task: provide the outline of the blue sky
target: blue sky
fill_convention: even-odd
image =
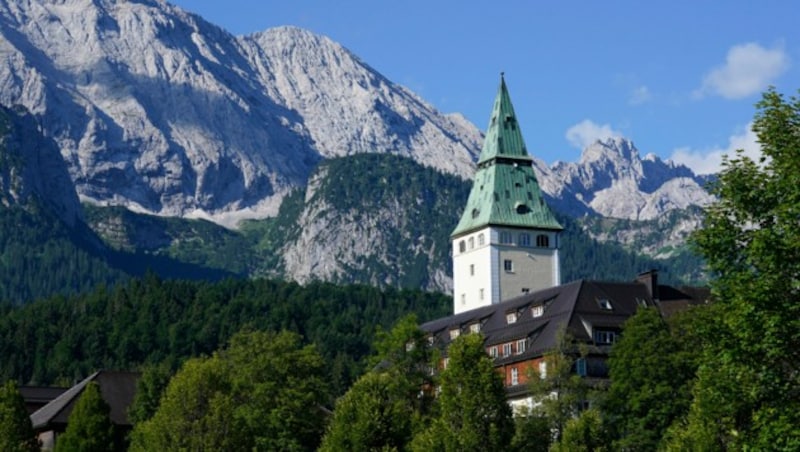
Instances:
[[[684,163],[701,173],[716,171],[721,154],[740,147],[757,154],[757,145],[749,127],[761,92],[770,84],[786,95],[797,95],[800,88],[800,3],[793,1],[583,1],[552,2],[513,0],[498,2],[415,0],[398,1],[326,0],[173,0],[174,3],[238,35],[282,25],[299,26],[337,41],[391,80],[408,87],[444,113],[460,112],[483,130],[487,125],[501,70],[505,75],[529,151],[546,162],[578,160],[582,146],[598,137],[620,135],[632,139],[643,154],[652,153]]]

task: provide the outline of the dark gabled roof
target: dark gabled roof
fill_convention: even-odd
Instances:
[[[686,310],[693,306],[707,304],[710,300],[710,290],[706,287],[682,286],[678,288],[663,285],[659,285],[659,296],[658,307],[663,317],[667,318]]]
[[[34,386],[20,386],[19,391],[24,400],[28,414],[31,414],[65,392],[69,388]]]
[[[469,325],[479,320],[483,321],[481,329],[487,347],[527,338],[526,352],[496,359],[498,364],[520,361],[540,356],[556,346],[560,329],[566,328],[568,333],[579,342],[592,342],[591,327],[621,329],[623,323],[642,305],[653,306],[653,302],[645,286],[638,282],[604,282],[579,280],[570,283],[533,292],[503,302],[431,321],[421,325],[421,329],[434,337],[437,345],[445,346],[451,342],[449,331],[457,329],[464,334],[469,333]],[[532,307],[543,304],[545,308],[541,316],[533,318]],[[512,312],[517,314],[517,322],[508,324],[506,316]]]
[[[49,426],[56,424],[66,425],[69,416],[75,404],[88,383],[94,381],[98,383],[102,397],[109,405],[111,409],[110,416],[111,420],[114,424],[127,426],[131,425],[127,415],[128,408],[132,402],[136,391],[136,384],[140,373],[132,372],[102,370],[94,373],[74,386],[70,388],[35,412],[30,416],[34,429],[41,430]]]

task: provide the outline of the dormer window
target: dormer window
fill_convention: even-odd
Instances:
[[[512,324],[516,322],[517,320],[517,313],[515,312],[510,312],[506,314],[506,318],[507,324]]]
[[[542,316],[544,311],[544,306],[542,305],[536,305],[532,307],[532,315],[534,318]]]
[[[460,330],[456,328],[449,330],[449,335],[451,340],[454,340],[459,337],[460,333]]]
[[[616,339],[617,334],[613,331],[603,330],[594,330],[594,339],[596,344],[603,345],[609,345],[614,343]]]
[[[612,304],[611,303],[609,299],[602,298],[604,299],[598,299],[598,304],[602,310],[613,310]]]
[[[516,348],[516,354],[521,354],[525,352],[526,348],[526,341],[525,339],[521,339],[517,341]]]
[[[480,323],[474,323],[470,325],[470,332],[473,333],[479,333],[480,331]]]

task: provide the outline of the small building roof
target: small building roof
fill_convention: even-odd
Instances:
[[[94,381],[98,383],[102,397],[109,405],[111,409],[110,414],[111,421],[117,425],[127,426],[131,425],[127,415],[127,411],[132,402],[136,392],[136,384],[140,374],[136,372],[102,370],[94,373],[69,389],[33,413],[30,417],[35,430],[45,430],[48,426],[61,425],[66,425],[75,404],[88,383]]]
[[[65,392],[69,388],[55,387],[33,386],[20,386],[19,391],[24,400],[28,414],[31,414]]]
[[[503,76],[502,76],[471,190],[466,207],[458,224],[452,234],[453,238],[490,225],[557,230],[563,229],[545,202],[531,165],[532,161],[525,145]]]

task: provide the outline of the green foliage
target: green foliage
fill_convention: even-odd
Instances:
[[[137,382],[136,393],[133,401],[128,410],[128,417],[132,424],[137,424],[146,420],[150,419],[157,409],[162,395],[170,380],[174,373],[172,366],[167,361],[156,364],[145,364],[141,370],[141,375]]]
[[[44,207],[32,200],[27,206],[0,207],[0,276],[0,299],[19,304],[38,298],[60,294],[68,295],[90,290],[100,284],[109,284],[125,279],[126,273],[110,267],[104,257],[98,254],[100,250],[82,242],[80,238]]]
[[[601,414],[599,410],[591,408],[583,411],[576,417],[568,420],[565,427],[560,441],[554,445],[551,451],[556,452],[605,452],[613,449],[607,447]],[[622,448],[612,450],[654,450],[647,448]]]
[[[132,369],[146,363],[166,362],[174,369],[185,358],[211,353],[226,343],[235,332],[246,326],[261,330],[290,330],[302,335],[310,343],[315,343],[325,360],[335,394],[343,394],[364,369],[362,360],[369,355],[377,325],[387,327],[406,314],[414,312],[424,321],[446,315],[452,307],[450,298],[440,294],[362,286],[340,286],[324,283],[313,283],[304,287],[293,283],[264,280],[241,281],[228,279],[217,283],[161,280],[152,274],[109,289],[100,288],[88,294],[69,298],[57,297],[17,307],[0,307],[0,377],[39,384],[50,384],[60,378],[71,380],[80,379],[100,368]]]
[[[534,452],[545,452],[549,451],[553,437],[550,420],[539,410],[535,410],[528,408],[521,408],[514,411],[515,432],[513,437],[511,450],[517,451]]]
[[[603,408],[607,426],[613,433],[615,450],[657,450],[667,429],[674,421],[687,412],[691,397],[691,388],[703,345],[696,340],[697,332],[693,325],[706,321],[705,311],[709,310],[706,305],[681,314],[672,319],[673,329],[664,321],[656,308],[641,309],[625,323],[624,334],[614,345],[608,362],[611,381]]]
[[[705,445],[709,440],[719,449],[794,450],[800,448],[800,368],[800,226],[800,100],[794,96],[788,101],[771,89],[764,94],[753,123],[753,129],[761,145],[763,157],[759,163],[753,161],[740,152],[733,158],[723,161],[723,170],[712,190],[719,200],[708,208],[705,227],[695,235],[695,245],[705,258],[712,273],[712,293],[719,310],[699,372],[690,413],[684,422],[685,434],[673,433],[675,447],[682,445]]]
[[[14,381],[9,381],[0,387],[0,450],[11,452],[39,451],[39,444],[32,427],[30,419],[26,410],[24,401]]]
[[[514,425],[511,409],[506,401],[505,390],[501,377],[495,370],[492,360],[486,353],[483,346],[484,337],[478,334],[462,335],[452,342],[448,349],[448,365],[441,373],[439,379],[440,392],[436,399],[436,413],[427,429],[416,435],[411,445],[412,450],[421,451],[490,451],[505,450],[510,446],[514,433]]]
[[[108,246],[116,250],[135,255],[151,254],[211,269],[216,269],[242,276],[249,275],[254,269],[259,259],[247,237],[206,220],[165,217],[135,213],[123,207],[106,207],[84,204],[83,208],[87,222],[100,236]]]
[[[590,389],[581,376],[577,375],[574,371],[576,359],[580,356],[584,356],[587,352],[577,346],[573,338],[562,330],[557,333],[556,345],[554,349],[547,352],[543,358],[544,366],[542,374],[535,368],[529,379],[529,389],[534,405],[533,414],[547,419],[553,438],[556,442],[560,440],[567,422],[579,413],[581,407],[588,398]]]
[[[57,438],[55,452],[98,452],[115,450],[114,437],[114,426],[109,418],[110,408],[101,395],[99,385],[95,382],[89,382],[85,387],[81,395],[70,414],[66,431]]]
[[[370,361],[371,370],[359,379],[337,403],[321,448],[326,451],[406,450],[415,431],[425,424],[430,408],[431,399],[423,388],[430,388],[433,384],[428,372],[432,357],[432,349],[428,346],[425,334],[418,328],[415,315],[409,315],[398,321],[391,331],[379,330],[374,341],[375,352]]]
[[[171,381],[157,410],[151,419],[137,425],[132,434],[131,450],[283,450],[290,451],[313,450],[317,447],[325,421],[321,407],[328,402],[328,393],[323,374],[324,361],[312,345],[302,346],[300,336],[288,332],[276,333],[252,331],[234,335],[228,347],[208,358],[197,358],[187,361]]]
[[[408,398],[404,382],[398,382],[394,375],[386,372],[369,372],[360,378],[337,403],[327,432],[322,442],[321,451],[348,451],[403,450],[411,439],[414,407]]]

